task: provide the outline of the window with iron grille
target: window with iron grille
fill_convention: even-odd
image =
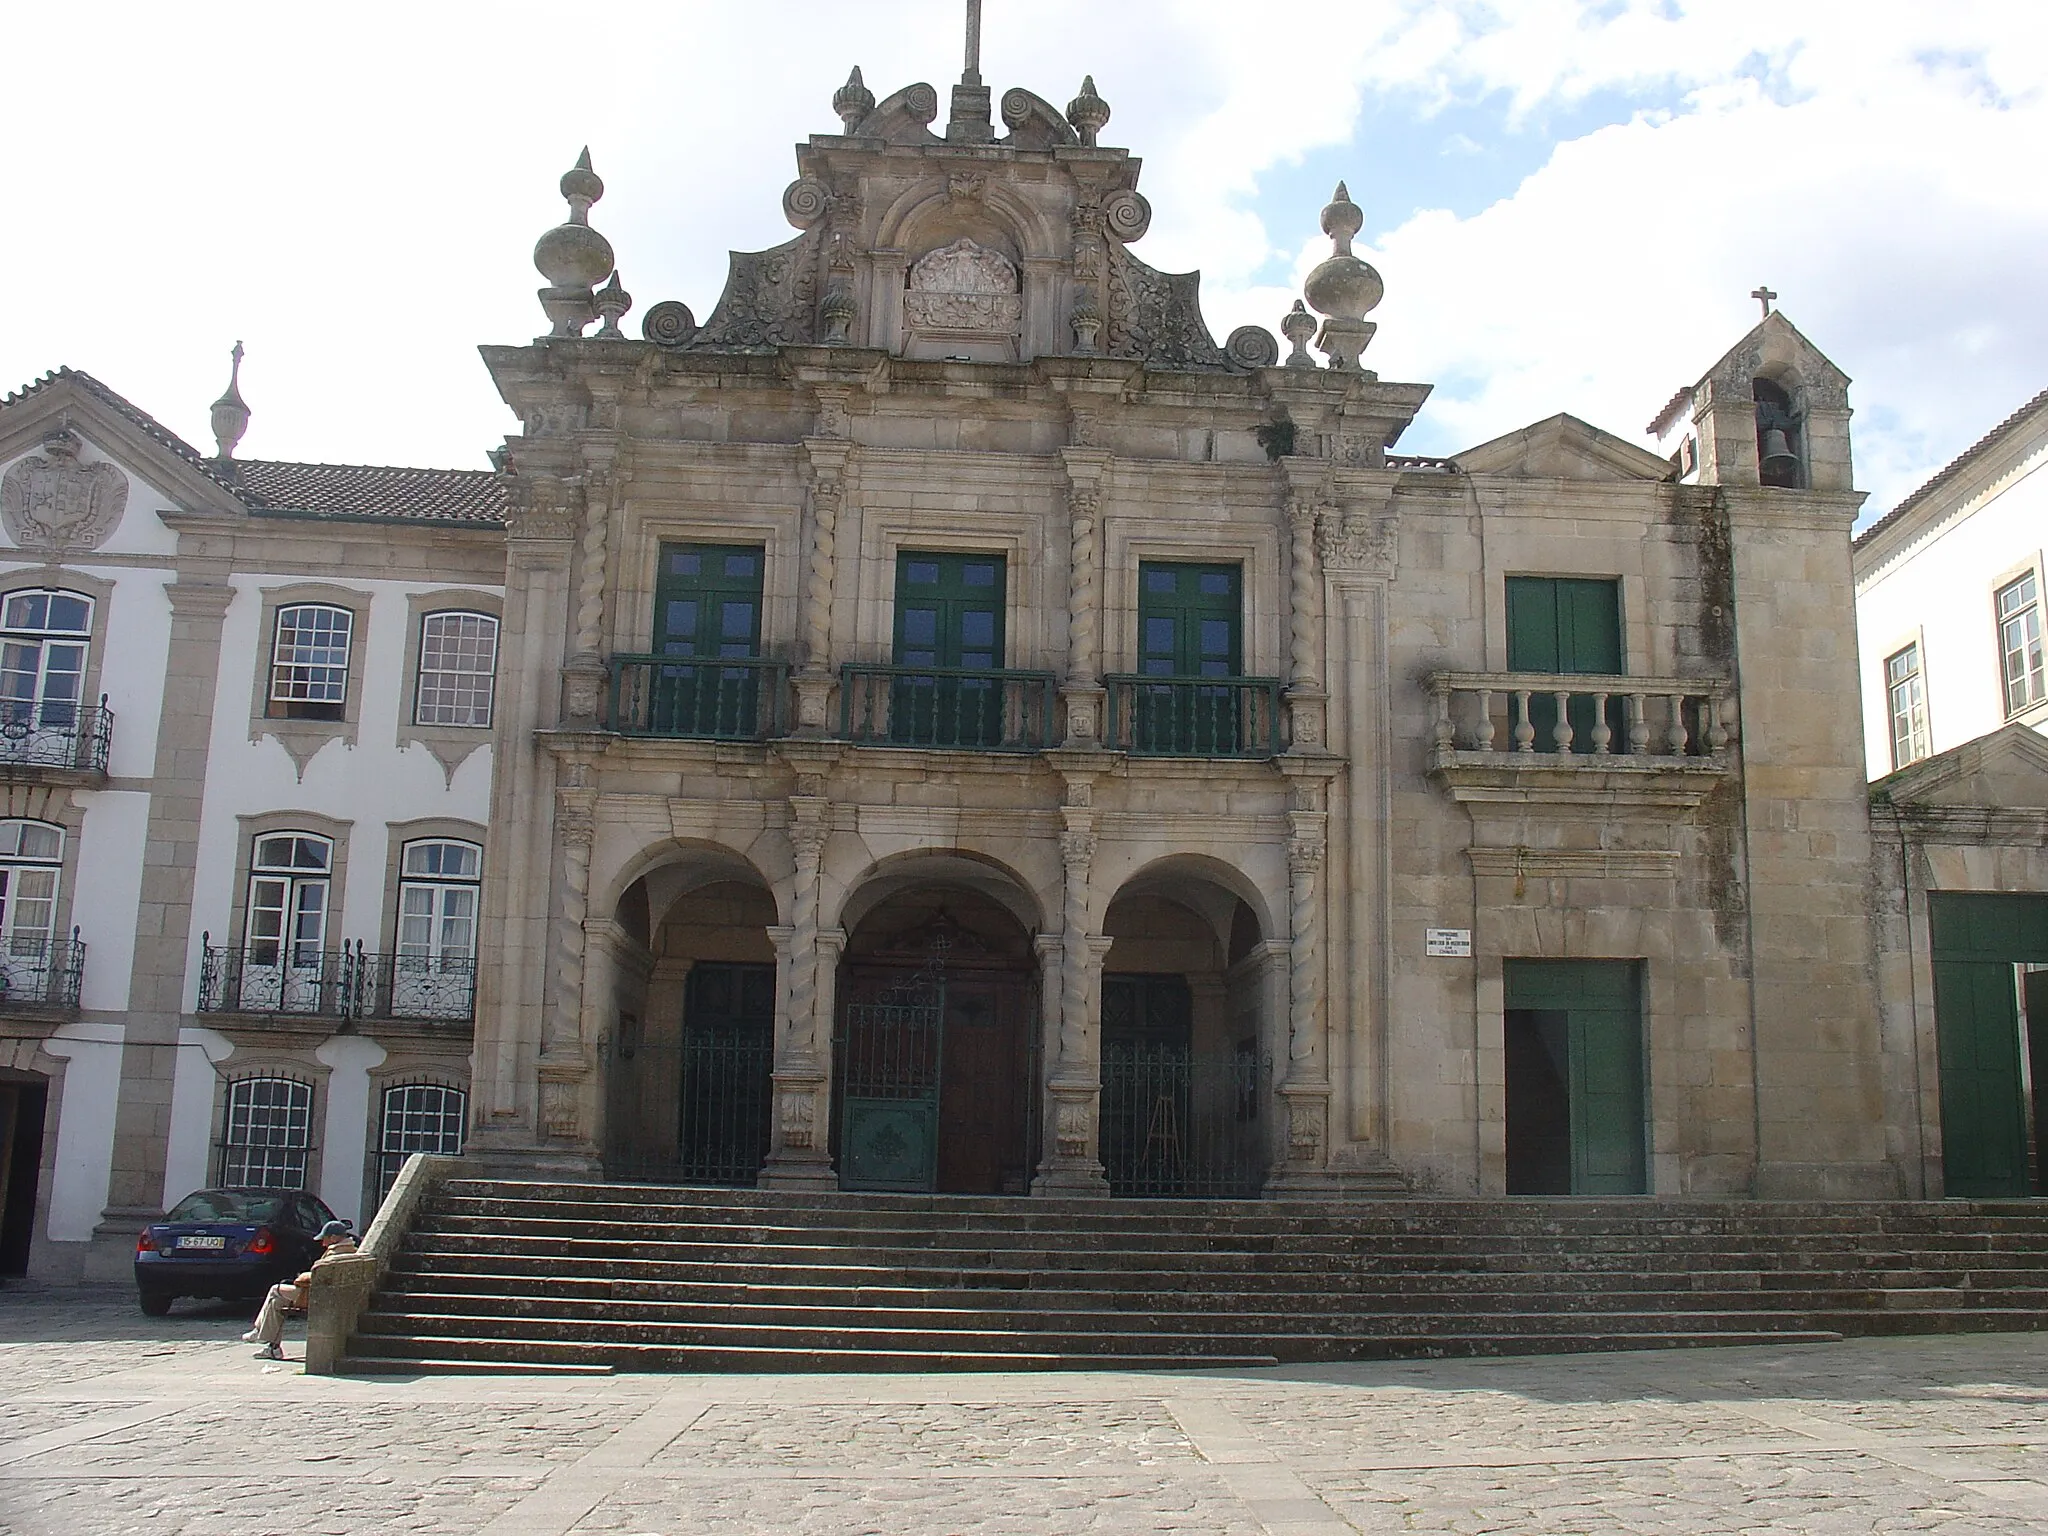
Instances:
[[[2048,696],[2048,677],[2044,677],[2044,661],[2041,608],[2036,577],[2031,573],[1997,590],[1996,599],[2005,705],[2008,715],[2018,713]]]
[[[427,615],[423,620],[415,705],[415,724],[487,727],[491,724],[498,624],[493,616],[472,612],[444,612]]]
[[[1897,769],[1926,756],[1930,750],[1926,698],[1918,647],[1916,642],[1893,654],[1885,661],[1888,712],[1891,726],[1892,766]]]
[[[462,1151],[466,1122],[466,1095],[463,1090],[438,1083],[421,1082],[391,1086],[384,1091],[378,1145],[378,1202],[388,1193],[407,1157],[416,1152],[439,1155],[457,1155]]]
[[[348,609],[316,604],[295,604],[277,610],[269,690],[270,714],[278,717],[341,721],[345,711],[354,616]]]
[[[228,1083],[216,1183],[227,1188],[304,1189],[311,1146],[312,1086],[299,1080],[278,1076],[237,1079]]]

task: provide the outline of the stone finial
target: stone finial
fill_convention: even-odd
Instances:
[[[1302,300],[1296,299],[1291,310],[1280,322],[1280,329],[1291,345],[1292,350],[1286,362],[1288,368],[1313,369],[1318,366],[1307,348],[1318,327],[1318,320],[1308,312]]]
[[[622,286],[619,273],[614,269],[606,286],[595,295],[594,306],[602,322],[596,336],[604,338],[624,339],[618,322],[632,308],[633,298]]]
[[[865,86],[861,69],[854,66],[846,83],[835,92],[832,98],[832,109],[841,119],[847,133],[852,134],[860,123],[875,107],[876,99],[872,91]]]
[[[820,303],[819,316],[825,328],[823,343],[829,346],[843,346],[849,343],[851,327],[858,318],[858,305],[849,288],[842,282],[834,282]]]
[[[231,379],[223,395],[211,405],[211,427],[217,443],[217,458],[223,462],[231,460],[235,449],[246,430],[251,413],[239,390],[239,367],[244,355],[244,345],[238,339],[231,353]]]
[[[1102,326],[1102,315],[1092,286],[1084,285],[1079,289],[1070,317],[1070,323],[1074,332],[1076,354],[1084,356],[1094,355],[1097,350],[1097,338]]]
[[[1092,75],[1085,75],[1079,93],[1066,107],[1067,119],[1079,135],[1085,147],[1097,147],[1099,133],[1112,116],[1110,105],[1098,94]]]
[[[539,292],[542,307],[553,324],[552,336],[577,336],[599,313],[592,288],[615,269],[611,244],[588,224],[588,209],[603,196],[604,184],[593,170],[587,145],[574,166],[560,179],[560,191],[570,207],[567,221],[544,234],[534,249],[534,264],[550,285]]]
[[[1352,242],[1363,226],[1363,212],[1350,198],[1346,185],[1340,181],[1321,218],[1321,229],[1333,239],[1333,254],[1312,271],[1303,287],[1308,304],[1326,317],[1315,345],[1329,357],[1332,369],[1355,369],[1377,326],[1363,318],[1383,297],[1384,285],[1375,268],[1352,254]]]

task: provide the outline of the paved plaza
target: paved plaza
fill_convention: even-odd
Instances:
[[[1984,1336],[1682,1352],[1174,1374],[345,1379],[304,1377],[297,1361],[267,1365],[237,1340],[245,1314],[186,1302],[167,1320],[142,1319],[126,1290],[59,1291],[0,1289],[0,1531],[21,1536],[263,1536],[267,1533],[552,1536],[560,1533],[839,1536],[1104,1536],[1384,1533],[1841,1533],[2033,1533],[2048,1528],[2048,1336]]]

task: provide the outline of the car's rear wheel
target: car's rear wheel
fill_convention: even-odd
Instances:
[[[152,1317],[164,1317],[170,1312],[175,1297],[168,1293],[144,1291],[139,1293],[139,1309],[146,1315]]]

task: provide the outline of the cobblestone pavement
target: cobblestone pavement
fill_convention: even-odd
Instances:
[[[702,1531],[725,1536],[1236,1536],[1406,1533],[1655,1536],[1666,1533],[1990,1536],[2048,1530],[2048,1335],[1984,1336],[1701,1351],[1171,1374],[879,1376],[315,1378],[252,1358],[240,1310],[183,1303],[168,1319],[143,1319],[125,1289],[65,1290],[0,1289],[0,1531],[10,1536],[384,1536],[651,1536]]]

